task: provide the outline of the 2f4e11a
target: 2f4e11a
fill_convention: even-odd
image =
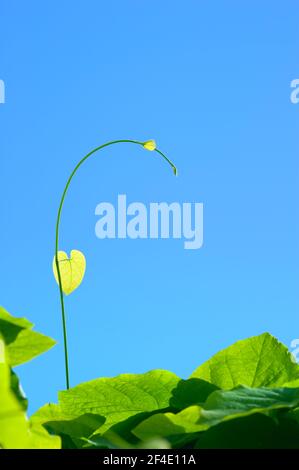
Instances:
[[[151,454],[153,455],[148,455],[148,459],[147,464],[151,464],[155,465],[156,464],[177,465],[183,465],[196,464],[196,462],[195,457],[191,454],[192,455],[178,454]]]

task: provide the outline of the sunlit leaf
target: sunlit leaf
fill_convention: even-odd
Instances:
[[[58,251],[58,260],[61,279],[62,287],[63,292],[67,295],[71,294],[75,289],[79,287],[84,277],[86,266],[86,262],[85,257],[83,253],[77,250],[72,250],[70,254],[70,258],[64,251]],[[53,270],[56,281],[59,285],[59,281],[55,257],[54,255],[53,264]]]
[[[230,389],[239,385],[246,385],[252,387],[279,387],[288,382],[295,380],[299,378],[299,366],[293,360],[287,348],[274,337],[268,333],[264,334],[239,341],[225,349],[217,353],[210,359],[196,369],[191,377],[205,380],[223,389]]]

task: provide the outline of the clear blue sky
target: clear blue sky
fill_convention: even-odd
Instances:
[[[299,294],[298,140],[299,106],[290,102],[290,81],[299,77],[298,2],[257,1],[141,0],[21,2],[1,0],[0,77],[6,84],[6,103],[0,106],[1,304],[14,315],[27,317],[36,324],[36,329],[57,339],[59,344],[51,351],[17,370],[31,402],[31,412],[48,401],[55,401],[58,390],[64,387],[63,349],[58,291],[51,269],[54,246],[54,226],[58,203],[66,178],[76,162],[90,149],[110,139],[126,138],[139,139],[155,138],[160,146],[177,164],[180,174],[175,179],[168,167],[151,153],[127,146],[109,148],[83,166],[70,190],[63,214],[60,249],[81,249],[87,257],[87,272],[82,286],[66,300],[72,384],[102,376],[111,376],[125,372],[142,372],[155,368],[167,368],[184,377],[216,351],[241,338],[269,331],[289,345],[291,340],[299,337]],[[197,251],[184,250],[180,240],[98,240],[95,235],[95,206],[102,201],[114,202],[118,194],[127,194],[129,201],[204,202],[204,247]]]

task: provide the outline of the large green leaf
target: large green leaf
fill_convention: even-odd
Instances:
[[[15,374],[12,374],[8,362],[8,357],[4,340],[0,337],[0,448],[9,449],[49,448],[60,448],[60,438],[55,436],[51,436],[40,426],[31,427],[26,415],[25,410],[24,398],[20,394],[20,392],[16,393],[16,386],[19,386],[19,381]]]
[[[175,388],[172,389],[168,407],[169,411],[179,411],[193,404],[201,404],[205,402],[210,393],[218,389],[217,387],[200,379],[190,379],[186,380],[179,380]],[[136,414],[124,420],[122,420],[112,425],[104,435],[104,437],[113,443],[118,443],[118,439],[115,439],[115,436],[118,436],[126,442],[132,445],[138,445],[138,439],[131,432],[138,424],[156,412],[156,410],[151,410]],[[102,434],[105,430],[105,426],[99,430]]]
[[[154,370],[144,374],[123,374],[113,378],[102,378],[81,384],[69,390],[60,392],[59,395],[59,400],[62,412],[76,417],[83,414],[90,413],[105,417],[105,423],[100,429],[102,434],[113,425],[140,413],[151,412],[168,408],[175,388],[180,380],[176,375],[170,372],[162,370]]]
[[[138,425],[133,431],[136,436],[143,440],[153,438],[157,436],[163,437],[176,436],[187,433],[192,434],[204,431],[220,423],[234,419],[249,416],[256,413],[263,413],[267,414],[276,410],[283,409],[287,410],[297,407],[299,403],[299,388],[252,388],[241,386],[233,390],[228,391],[224,390],[214,391],[208,398],[204,406],[191,406],[176,414],[170,413],[160,413],[152,416]]]
[[[109,442],[112,448],[120,442],[126,443],[126,439],[133,437],[137,442],[136,437],[130,435],[130,430],[142,420],[157,411],[170,409],[170,403],[173,398],[173,394],[181,380],[174,374],[167,371],[155,370],[144,374],[125,374],[112,378],[103,378],[84,383],[68,390],[59,393],[59,405],[51,404],[46,405],[36,412],[31,418],[31,423],[42,425],[51,432],[61,436],[66,447],[82,447],[82,445],[107,446]],[[176,403],[181,397],[181,390],[176,398]],[[105,440],[100,436],[105,435]],[[212,387],[208,383],[209,390]]]
[[[28,430],[28,425],[24,409],[15,396],[10,387],[10,371],[7,359],[7,354],[5,344],[2,338],[0,336],[0,448],[9,449],[23,448],[28,446],[29,441]]]
[[[34,325],[24,318],[16,318],[11,315],[2,307],[0,307],[0,332],[7,346],[8,359],[11,366],[16,366],[28,361],[51,348],[55,344],[54,340],[46,336],[32,330]]]
[[[299,366],[293,362],[291,355],[286,347],[275,338],[268,333],[264,334],[239,341],[232,345],[226,349],[219,352],[206,362],[195,370],[191,377],[203,379],[223,389],[230,389],[242,384],[251,387],[279,387],[294,380],[299,379]]]

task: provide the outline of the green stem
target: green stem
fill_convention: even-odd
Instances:
[[[58,277],[60,296],[63,331],[64,346],[65,366],[66,383],[66,387],[68,390],[70,385],[69,376],[69,366],[68,355],[67,336],[66,319],[64,303],[64,295],[63,293],[61,276],[58,259],[59,237],[59,230],[62,210],[64,202],[68,189],[73,178],[80,166],[91,156],[98,151],[108,146],[120,143],[131,143],[143,146],[144,142],[132,140],[122,139],[124,140],[117,140],[108,142],[102,145],[97,147],[84,156],[75,167],[68,179],[61,197],[60,203],[57,216],[56,225],[55,248],[55,261]],[[178,174],[175,166],[160,150],[156,149],[154,150],[160,155],[169,163],[173,170],[174,174]]]

